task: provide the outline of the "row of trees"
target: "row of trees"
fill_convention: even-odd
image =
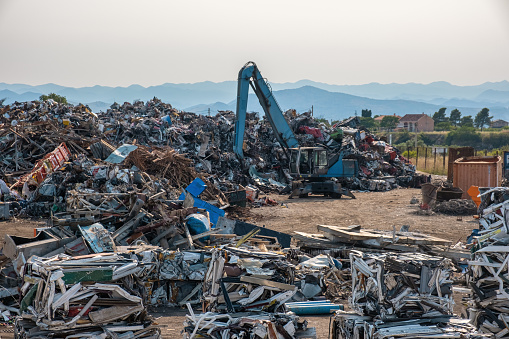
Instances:
[[[461,112],[457,109],[451,110],[449,117],[446,116],[446,107],[439,109],[432,117],[435,123],[435,130],[442,131],[447,131],[452,129],[452,126],[459,127],[473,127],[480,128],[481,132],[485,126],[489,126],[493,117],[489,115],[489,108],[484,108],[478,112],[474,119],[470,115],[466,116],[462,116]]]

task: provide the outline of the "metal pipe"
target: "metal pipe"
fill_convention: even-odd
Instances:
[[[289,306],[287,305],[289,309],[297,315],[303,315],[324,314],[328,314],[332,313],[337,310],[344,310],[344,306],[339,304],[333,304],[315,303],[317,304],[297,305]]]

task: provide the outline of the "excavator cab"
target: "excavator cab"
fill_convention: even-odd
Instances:
[[[290,173],[292,176],[303,177],[318,176],[327,174],[328,168],[328,157],[327,150],[321,147],[305,147],[301,148],[294,148],[290,149],[291,154],[290,169]]]
[[[356,198],[348,189],[343,187],[337,180],[331,180],[331,178],[341,178],[354,176],[357,170],[357,162],[353,159],[343,159],[343,154],[328,154],[328,150],[322,147],[304,147],[300,148],[290,148],[290,175],[299,180],[292,181],[292,192],[289,198],[297,197],[306,197],[309,193],[316,194],[324,194],[326,197],[339,198],[343,195]]]

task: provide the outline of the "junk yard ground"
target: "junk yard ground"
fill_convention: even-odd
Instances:
[[[52,100],[18,103],[0,108],[0,230],[5,241],[0,256],[0,330],[13,332],[18,338],[214,338],[258,339],[327,338],[330,331],[334,339],[380,339],[392,336],[414,337],[425,333],[436,337],[509,338],[508,270],[509,256],[509,189],[474,187],[473,199],[460,199],[466,192],[417,170],[396,148],[361,125],[358,116],[330,125],[314,118],[312,112],[281,111],[275,101],[265,101],[265,120],[255,113],[222,111],[211,117],[180,111],[156,98],[147,102],[113,104],[107,112],[92,113],[88,107],[58,104]],[[271,92],[254,65],[249,63],[241,74],[253,72],[264,90],[256,94],[262,98]],[[502,164],[499,158],[487,160],[493,168]],[[468,159],[469,166],[482,164],[483,159]],[[239,132],[239,121],[245,123],[245,134]],[[460,297],[469,292],[468,305]]]

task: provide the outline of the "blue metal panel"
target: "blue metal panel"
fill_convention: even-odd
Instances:
[[[192,183],[188,185],[179,197],[179,200],[184,200],[186,195],[186,191],[192,195],[194,200],[193,206],[207,210],[209,214],[211,224],[215,226],[218,220],[219,216],[225,217],[225,211],[220,209],[217,207],[209,203],[198,198],[198,197],[206,188],[206,184],[199,178],[195,178]]]
[[[185,190],[195,197],[197,197],[205,190],[207,186],[204,181],[199,178],[195,178],[186,188]]]
[[[215,227],[219,217],[220,216],[224,217],[225,215],[225,211],[220,209],[217,207],[207,202],[195,197],[194,200],[194,207],[196,207],[204,209],[208,211],[209,213],[210,220],[211,224]]]
[[[354,159],[343,159],[341,155],[337,162],[330,167],[327,173],[326,177],[355,177],[358,172],[358,162]]]

